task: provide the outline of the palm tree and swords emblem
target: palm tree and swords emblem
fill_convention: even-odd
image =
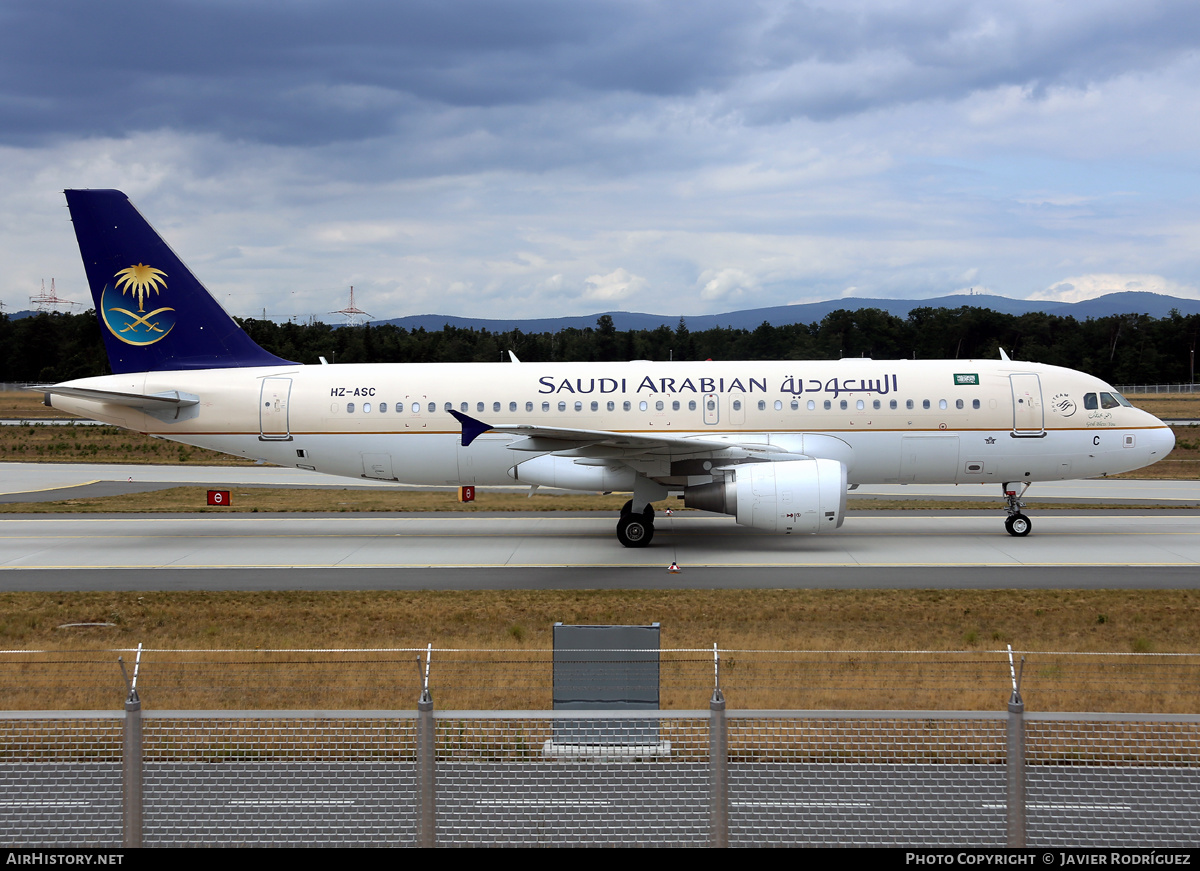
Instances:
[[[141,263],[119,270],[114,276],[116,288],[120,290],[123,297],[128,292],[137,302],[137,312],[118,306],[110,306],[107,311],[119,313],[130,319],[117,333],[131,333],[135,335],[144,335],[150,333],[161,333],[157,338],[163,338],[173,324],[168,325],[167,331],[163,329],[158,322],[150,319],[168,312],[174,312],[174,308],[167,306],[160,307],[147,312],[145,306],[146,301],[152,292],[159,295],[166,286],[166,273],[161,270]]]

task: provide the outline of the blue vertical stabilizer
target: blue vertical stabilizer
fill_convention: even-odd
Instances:
[[[124,193],[114,190],[66,190],[66,197],[112,370],[116,374],[145,371],[269,366],[289,363],[263,350],[239,327],[130,202]]]

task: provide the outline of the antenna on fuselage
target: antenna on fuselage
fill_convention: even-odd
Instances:
[[[1009,362],[1011,361],[1008,355],[1003,348],[999,348],[1000,358],[1004,361]]]

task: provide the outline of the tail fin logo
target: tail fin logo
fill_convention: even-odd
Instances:
[[[116,272],[114,282],[107,283],[101,296],[102,320],[111,333],[122,342],[139,347],[153,344],[164,338],[176,324],[175,309],[166,305],[146,312],[146,302],[151,294],[159,295],[167,288],[165,271],[139,263]],[[136,299],[137,312],[130,310]],[[130,297],[129,301],[124,298],[127,292]]]

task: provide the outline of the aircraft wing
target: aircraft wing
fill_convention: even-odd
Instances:
[[[491,425],[451,409],[450,413],[462,426],[462,445],[469,446],[479,435],[489,431],[525,436],[509,445],[510,450],[599,459],[615,459],[649,456],[671,457],[698,456],[738,459],[755,454],[779,454],[774,459],[797,458],[775,445],[661,434],[629,433],[536,425],[516,424]]]

